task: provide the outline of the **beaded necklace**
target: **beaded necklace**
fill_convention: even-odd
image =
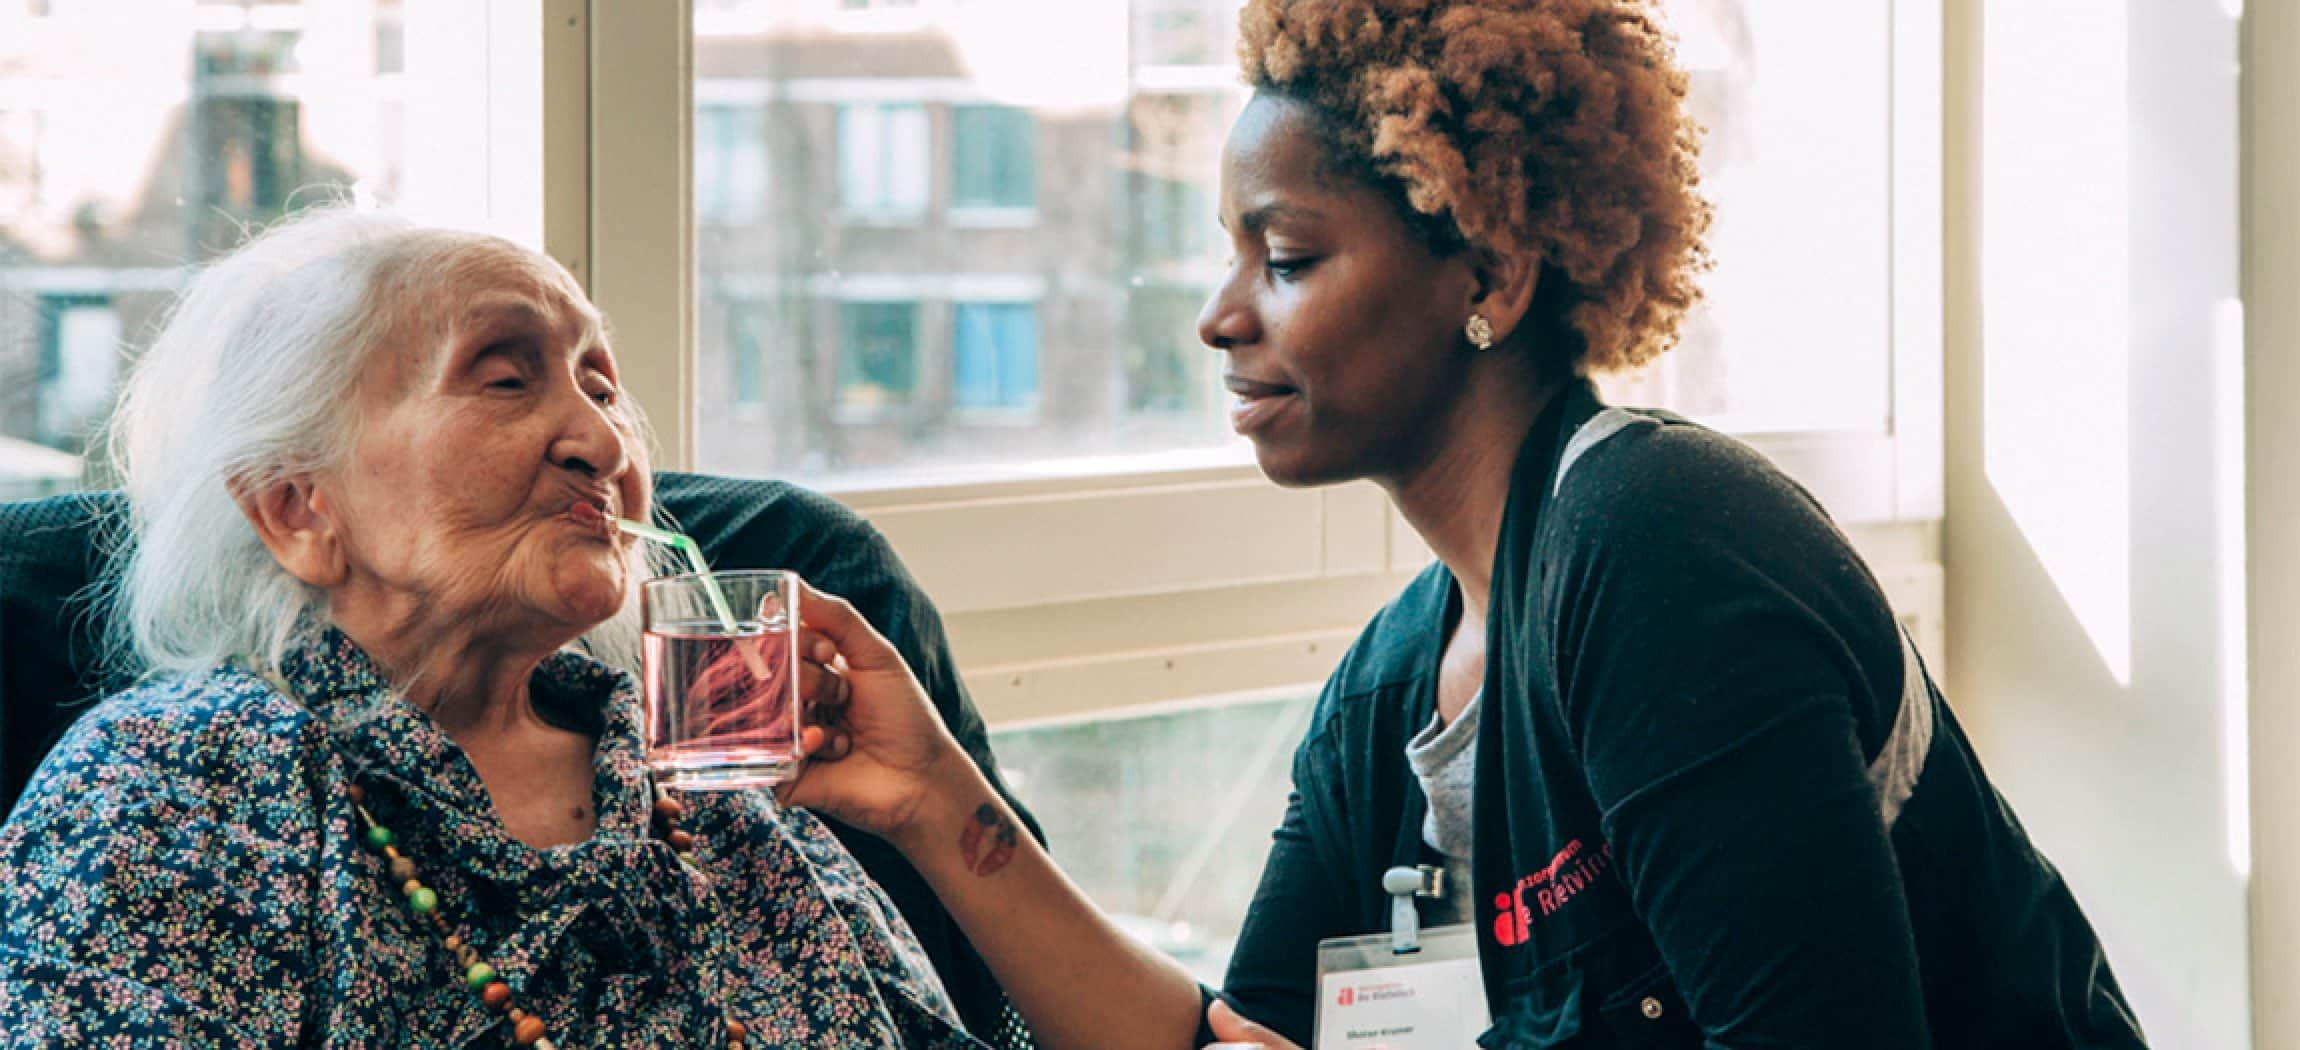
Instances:
[[[512,1044],[539,1050],[559,1050],[547,1034],[544,1020],[519,1006],[508,983],[450,924],[440,910],[437,892],[422,882],[413,860],[398,849],[396,835],[364,808],[365,792],[357,783],[346,782],[345,791],[363,827],[362,842],[386,861],[390,877],[397,881],[411,911],[439,938],[444,948],[453,956],[462,982],[489,1008],[498,1012],[511,1027]],[[685,806],[665,789],[655,787],[650,821],[660,837],[676,851],[679,860],[690,869],[700,870],[692,853],[698,838],[675,824],[685,813]],[[747,1050],[747,1026],[729,1015],[723,1023],[727,1050]],[[262,673],[272,686],[293,699],[301,695],[277,670]]]

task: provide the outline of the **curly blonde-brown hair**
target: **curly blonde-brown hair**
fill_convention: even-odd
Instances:
[[[1249,86],[1306,105],[1317,115],[1328,163],[1362,176],[1394,198],[1410,221],[1438,247],[1537,253],[1543,268],[1535,307],[1543,364],[1583,372],[1635,368],[1675,345],[1685,315],[1701,296],[1695,279],[1708,265],[1709,206],[1698,191],[1699,130],[1686,108],[1687,76],[1675,65],[1672,39],[1641,0],[1247,0],[1241,15],[1240,60]]]

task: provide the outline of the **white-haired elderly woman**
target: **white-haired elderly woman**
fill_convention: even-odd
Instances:
[[[635,639],[628,612],[639,558],[604,520],[649,512],[646,448],[597,311],[556,263],[500,240],[333,209],[282,224],[199,274],[130,380],[114,435],[137,544],[117,595],[124,639],[151,675],[82,718],[41,768],[0,837],[0,1031],[41,1046],[974,1047],[911,933],[877,888],[815,818],[748,791],[661,799],[649,788],[631,678],[569,648],[581,637]]]

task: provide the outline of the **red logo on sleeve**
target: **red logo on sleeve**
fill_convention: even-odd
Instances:
[[[1521,878],[1510,891],[1495,895],[1494,937],[1503,947],[1515,947],[1529,940],[1536,910],[1544,917],[1554,914],[1594,883],[1612,864],[1610,844],[1602,844],[1594,850],[1586,849],[1580,839],[1570,841],[1545,867]]]

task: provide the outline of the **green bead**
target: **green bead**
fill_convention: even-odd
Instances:
[[[472,965],[467,971],[466,975],[467,983],[473,991],[483,991],[488,983],[494,980],[497,975],[493,967],[483,961]]]
[[[434,911],[437,905],[437,897],[435,892],[427,887],[419,887],[408,895],[409,902],[414,911],[420,914],[428,914]]]
[[[372,825],[366,830],[365,839],[370,848],[380,851],[392,845],[395,840],[393,835],[389,829],[380,825]]]

